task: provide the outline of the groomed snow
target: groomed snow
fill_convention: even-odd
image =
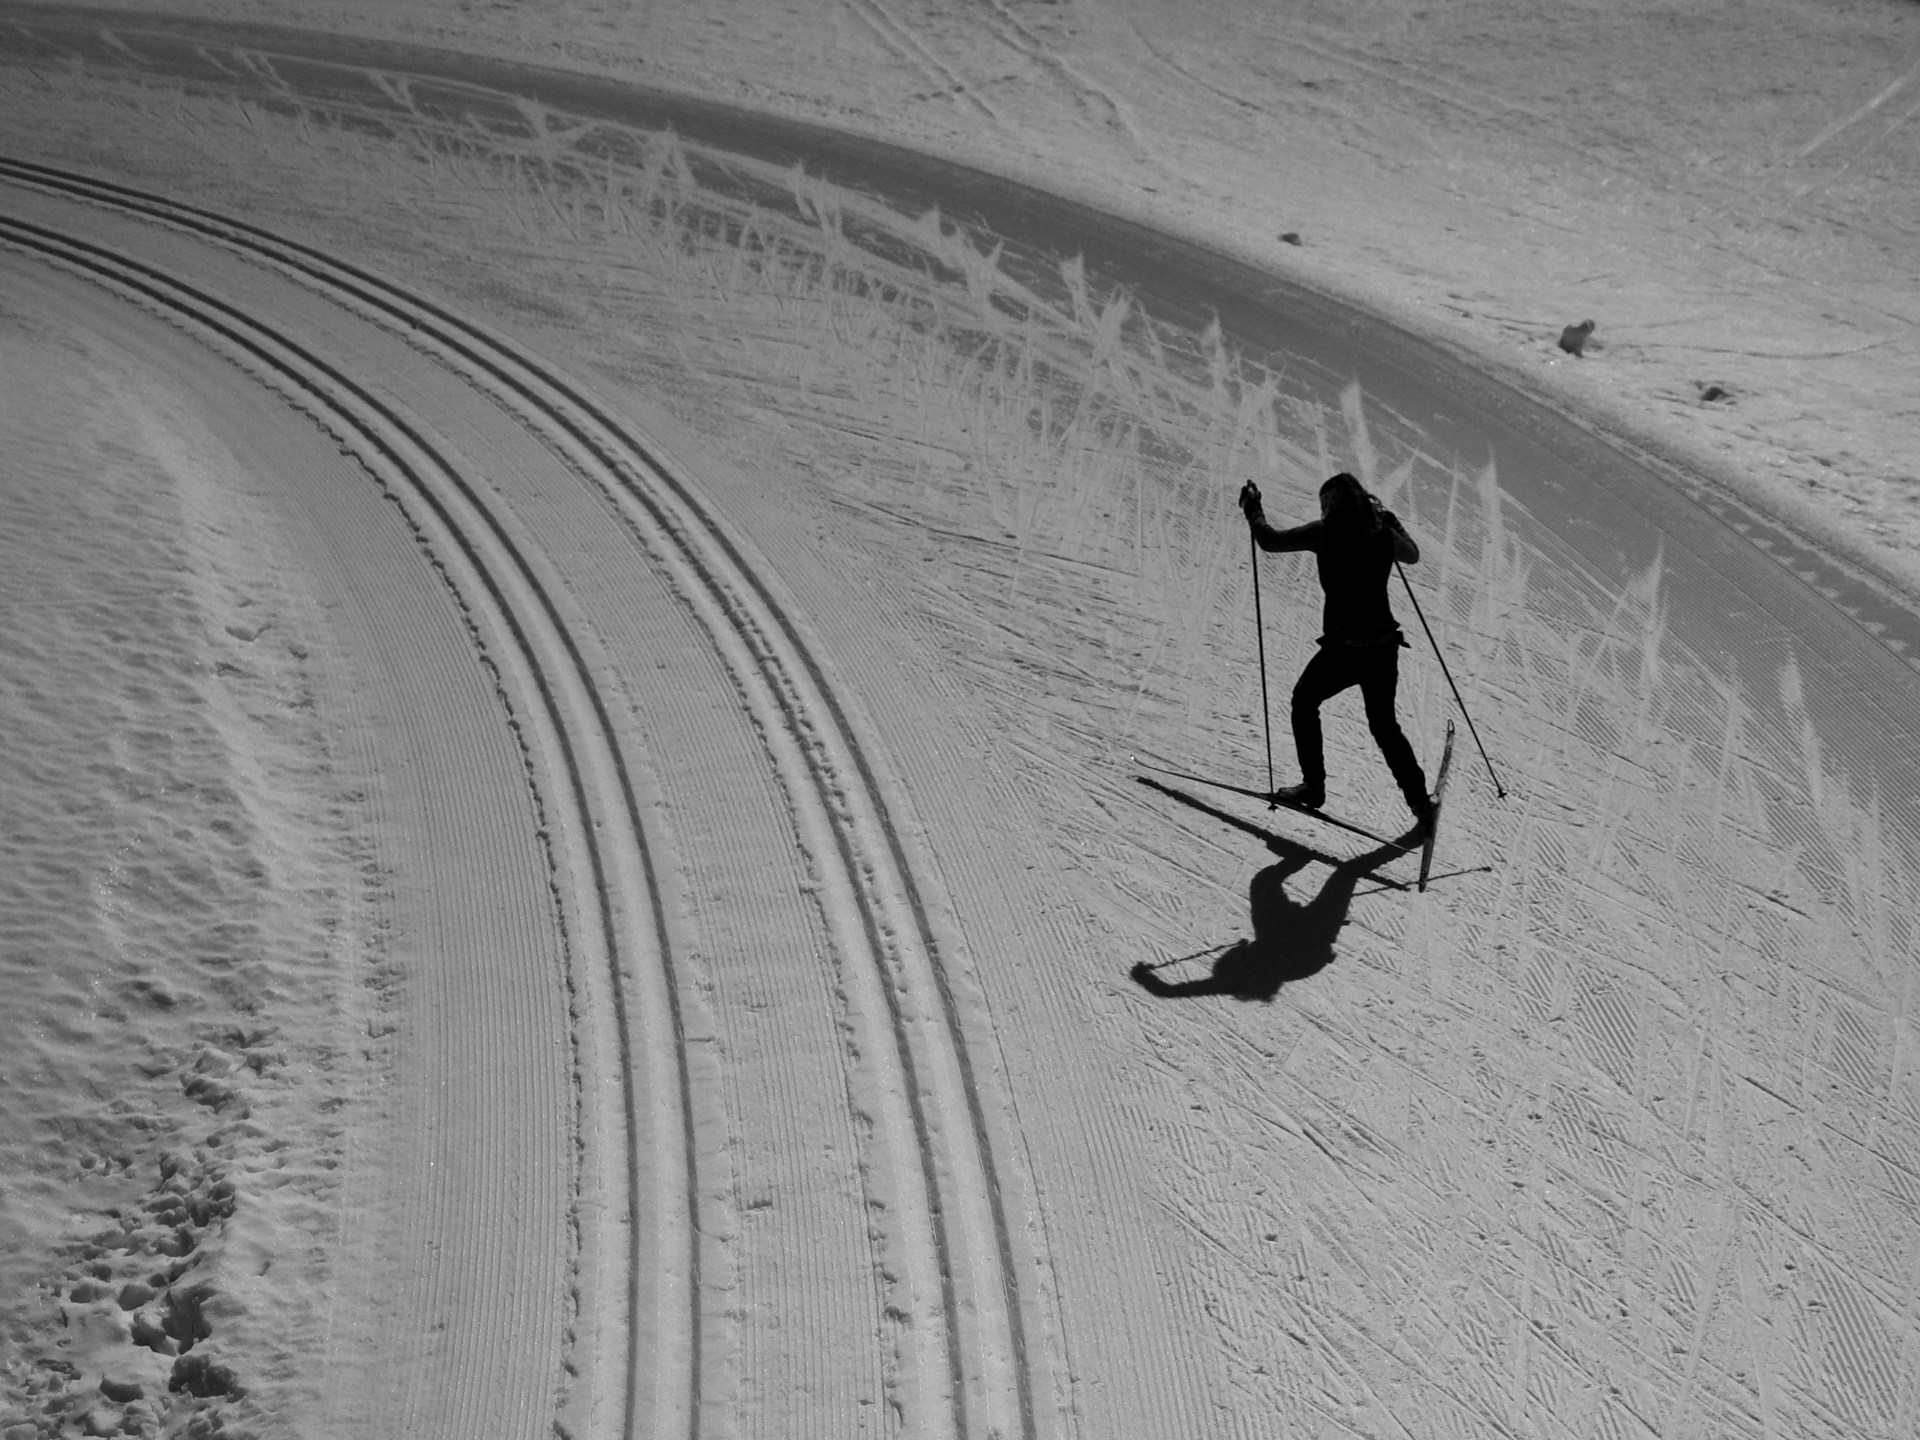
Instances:
[[[1429,453],[1357,386],[1325,403],[1060,271],[1038,283],[923,217],[654,134],[587,167],[591,126],[530,109],[518,134],[455,113],[351,123],[289,82],[275,105],[44,57],[0,67],[8,155],[106,176],[266,226],[401,282],[403,318],[276,261],[11,176],[0,184],[6,875],[0,1212],[5,1434],[214,1434],[1836,1435],[1915,1433],[1920,1140],[1910,1000],[1918,817],[1894,789],[1908,732],[1822,731],[1837,702],[1806,680],[1898,672],[1847,624],[1742,651],[1742,616],[1673,616],[1661,561],[1613,575],[1582,567],[1476,463]],[[850,1],[843,6],[187,6],[179,14],[292,22],[619,75],[900,139],[1176,228],[1381,312],[1773,509],[1895,591],[1914,583],[1914,133],[1920,17],[1907,5],[1410,9]],[[1512,793],[1503,801],[1463,733],[1436,887],[1415,895],[1405,865],[1218,793],[1140,785],[1129,752],[1262,782],[1246,548],[1230,494],[1250,471],[1291,514],[1331,468],[1356,468],[1409,517],[1428,552],[1416,578]],[[1307,571],[1269,561],[1264,598],[1278,702],[1316,627]],[[1328,723],[1343,813],[1399,814],[1354,706]],[[1454,701],[1423,651],[1409,652],[1401,708],[1427,759]],[[1552,340],[1589,315],[1603,347],[1575,361]]]
[[[979,0],[899,5],[889,0],[557,1],[481,7],[438,0],[322,0],[292,8],[262,0],[152,1],[126,11],[261,20],[407,40],[615,77],[828,123],[981,165],[1207,241],[1371,306],[1683,453],[1727,484],[1761,494],[1811,533],[1854,548],[1910,590],[1920,586],[1920,475],[1912,443],[1920,384],[1920,15],[1900,0],[1538,5],[1515,0],[1432,6],[1401,0],[1274,6],[1246,0]],[[1575,363],[1554,345],[1564,326],[1592,317],[1600,347]]]

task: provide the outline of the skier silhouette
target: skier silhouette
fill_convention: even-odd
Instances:
[[[1351,474],[1343,472],[1328,479],[1319,490],[1322,518],[1296,527],[1276,530],[1265,521],[1258,487],[1248,480],[1238,498],[1257,545],[1268,552],[1309,551],[1315,555],[1324,602],[1319,650],[1305,666],[1291,693],[1291,719],[1302,780],[1275,792],[1276,802],[1316,810],[1325,804],[1326,771],[1319,710],[1326,700],[1357,684],[1361,689],[1370,730],[1416,822],[1411,837],[1423,835],[1431,826],[1435,809],[1420,765],[1396,715],[1399,652],[1407,643],[1389,605],[1387,584],[1396,561],[1416,564],[1421,551],[1398,520]]]

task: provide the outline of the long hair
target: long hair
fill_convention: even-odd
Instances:
[[[1323,483],[1320,493],[1325,513],[1325,522],[1330,529],[1351,534],[1372,535],[1381,529],[1382,523],[1372,496],[1355,476],[1342,471]]]

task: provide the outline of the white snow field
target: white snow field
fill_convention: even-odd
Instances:
[[[1912,4],[1586,7],[1061,3],[222,4],[0,8],[0,1436],[1873,1437],[1920,1436],[1920,1094],[1913,1009],[1920,843],[1914,221],[1920,13]],[[1362,474],[1416,534],[1400,711],[1424,761],[1461,724],[1431,885],[1405,853],[1151,766],[1268,785],[1241,480],[1294,518],[1336,469]],[[1285,691],[1319,629],[1311,567],[1281,556],[1260,570],[1277,778],[1292,778]],[[1393,834],[1400,804],[1350,694],[1328,708],[1334,812]],[[747,106],[763,124],[694,105],[668,130],[621,83]],[[953,161],[1065,195],[1115,219],[982,182]],[[1591,315],[1602,349],[1558,351],[1560,326]]]

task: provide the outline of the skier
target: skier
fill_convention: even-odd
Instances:
[[[1361,688],[1370,729],[1416,821],[1410,836],[1422,836],[1432,825],[1435,808],[1421,767],[1395,713],[1399,649],[1407,644],[1389,605],[1387,585],[1395,562],[1416,563],[1420,550],[1399,521],[1353,475],[1343,472],[1328,479],[1319,490],[1322,519],[1279,531],[1266,522],[1258,489],[1248,480],[1238,498],[1258,546],[1265,551],[1312,551],[1325,598],[1320,649],[1306,665],[1292,691],[1291,717],[1302,781],[1274,792],[1273,801],[1314,811],[1324,806],[1326,777],[1319,709],[1326,700],[1355,685]]]

